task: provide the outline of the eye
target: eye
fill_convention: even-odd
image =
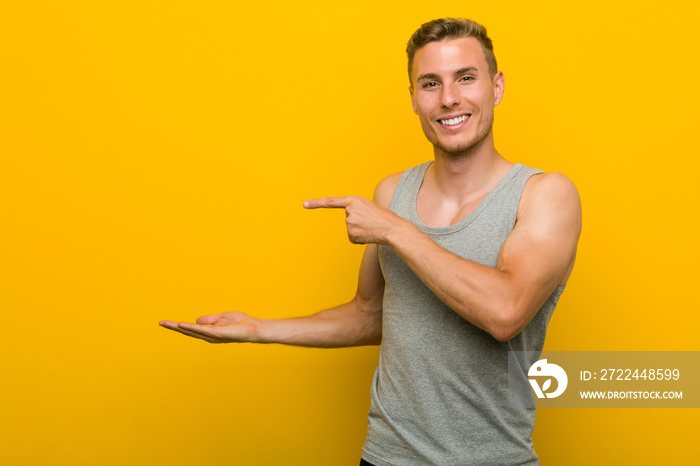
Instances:
[[[461,78],[460,81],[465,82],[469,82],[474,81],[475,78],[472,76],[465,76]]]
[[[438,86],[438,83],[436,82],[425,82],[422,87],[426,89],[434,88]]]

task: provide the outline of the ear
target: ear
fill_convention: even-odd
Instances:
[[[409,91],[411,98],[411,102],[414,113],[417,115],[418,113],[416,109],[415,99],[414,92],[412,86],[409,86]]]
[[[503,97],[504,93],[505,81],[502,71],[498,71],[493,79],[493,85],[495,101],[494,106],[498,105],[501,101]]]

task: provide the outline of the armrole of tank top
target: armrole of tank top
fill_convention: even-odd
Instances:
[[[386,282],[383,309],[383,334],[378,366],[372,384],[367,438],[363,450],[363,458],[377,466],[432,465],[539,465],[531,440],[536,410],[508,402],[508,351],[542,351],[548,322],[564,287],[558,287],[527,326],[509,342],[501,342],[462,318],[437,298],[389,246],[379,246],[379,259]],[[495,267],[501,246],[514,227],[521,194],[528,179],[541,171],[516,164],[468,217],[454,225],[438,228],[425,226],[418,217],[416,206],[417,194],[431,161],[404,172],[395,190],[389,209],[413,223],[448,251],[483,265]]]

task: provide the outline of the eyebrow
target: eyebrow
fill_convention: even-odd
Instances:
[[[423,80],[430,80],[439,79],[439,76],[435,73],[424,73],[417,78],[416,82]],[[461,68],[454,73],[454,75],[460,75],[471,72],[478,72],[477,68],[473,66]]]
[[[434,73],[424,73],[417,78],[417,81],[426,80],[430,80],[437,79],[438,77],[438,75]]]
[[[476,72],[478,71],[476,67],[472,66],[470,66],[468,67],[462,68],[457,71],[453,74],[458,75],[459,75],[472,72]]]

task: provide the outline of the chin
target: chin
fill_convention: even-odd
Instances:
[[[443,152],[447,156],[462,156],[467,155],[471,152],[478,150],[487,141],[492,130],[492,126],[488,126],[486,130],[481,132],[471,139],[459,141],[453,141],[450,145],[445,141],[440,141],[438,137],[434,140],[429,140],[432,144]]]
[[[465,155],[479,148],[484,142],[487,139],[486,138],[475,139],[468,141],[458,142],[451,144],[446,144],[440,141],[432,141],[434,146],[436,146],[443,153],[447,156],[460,156]]]

